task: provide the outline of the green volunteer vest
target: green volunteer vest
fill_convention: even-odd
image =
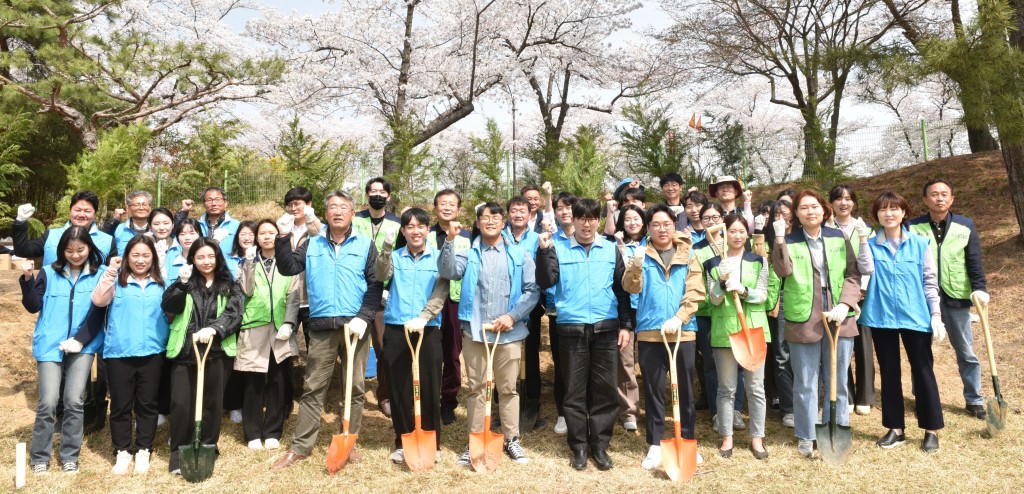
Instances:
[[[785,319],[790,322],[801,323],[809,321],[813,298],[816,294],[812,294],[814,271],[810,251],[805,242],[794,242],[787,245],[789,254],[793,267],[793,272],[787,279],[783,296],[783,300],[785,311]],[[846,257],[846,242],[845,237],[823,236],[824,244],[824,251],[827,264],[829,286],[833,305],[838,304],[845,279]]]
[[[241,326],[242,330],[263,326],[273,322],[275,329],[280,328],[284,322],[286,312],[287,296],[290,285],[291,277],[282,275],[275,269],[273,285],[268,278],[264,268],[258,262],[254,269],[254,286],[253,297],[247,298]]]
[[[352,221],[352,225],[356,230],[358,234],[373,239],[378,254],[380,254],[384,241],[388,234],[393,232],[396,240],[399,234],[400,224],[392,220],[386,218],[381,222],[381,226],[376,237],[373,236],[373,227],[371,218],[367,217],[354,217]]]
[[[949,221],[949,228],[945,235],[942,245],[938,245],[933,233],[929,221],[910,225],[910,231],[919,236],[929,239],[929,252],[938,264],[939,280],[939,285],[950,298],[969,300],[972,289],[971,283],[967,271],[966,257],[965,256],[970,237],[970,229],[959,223],[953,221]]]
[[[187,293],[185,307],[182,313],[177,315],[171,324],[168,342],[166,348],[167,358],[173,358],[177,356],[183,347],[188,325],[190,321],[194,305],[192,296]],[[226,354],[231,357],[235,356],[237,352],[236,347],[236,335],[233,334],[227,338],[223,339],[221,343],[221,347]],[[218,317],[222,314],[226,306],[227,298],[218,294],[217,311]]]
[[[691,250],[691,256],[695,256],[701,265],[708,260],[714,257],[715,255],[710,245],[703,246],[703,248]],[[696,316],[711,317],[712,305],[708,300],[706,296],[705,299],[698,303],[698,309],[695,314]],[[710,293],[710,287],[707,286],[706,275],[702,281],[705,285],[705,289],[706,293]]]
[[[712,305],[711,314],[712,322],[711,347],[726,348],[731,347],[729,335],[740,331],[741,327],[736,312],[731,293],[727,292],[722,304],[718,306]],[[744,312],[748,328],[763,327],[766,341],[771,342],[770,328],[768,322],[764,303],[754,304],[743,302]],[[753,262],[743,259],[740,265],[742,283],[749,289],[755,289],[764,261]],[[719,278],[719,267],[715,266],[711,271],[712,278],[716,280]]]
[[[470,240],[460,235],[457,235],[454,241],[454,253],[459,253],[468,250],[471,246]],[[452,280],[450,283],[450,291],[449,296],[453,302],[460,302],[462,280]],[[436,235],[432,233],[427,236],[427,243],[432,249],[439,250],[440,248],[437,244]]]

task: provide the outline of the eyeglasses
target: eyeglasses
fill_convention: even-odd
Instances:
[[[213,204],[217,204],[226,202],[224,198],[220,197],[216,198],[208,198],[204,200],[204,203]]]
[[[326,207],[327,211],[332,212],[340,212],[344,213],[352,210],[352,206],[342,204],[342,205],[337,204],[333,204]]]
[[[576,218],[576,221],[578,221],[583,224],[591,224],[591,223],[595,224],[599,222],[599,218]]]
[[[700,219],[705,222],[715,222],[720,221],[723,217],[720,215],[716,215],[712,216],[704,216]]]
[[[649,225],[651,230],[666,230],[673,226],[675,226],[671,223],[666,222],[664,223],[652,223]]]
[[[257,236],[253,233],[249,232],[241,232],[236,235],[241,239],[251,239],[256,237]]]
[[[501,223],[503,219],[503,215],[481,215],[477,220],[482,224],[496,224]]]

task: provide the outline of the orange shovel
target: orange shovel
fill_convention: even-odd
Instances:
[[[343,328],[347,360],[346,367],[345,406],[342,433],[333,435],[331,444],[328,451],[326,465],[328,472],[332,475],[336,474],[340,469],[344,467],[358,438],[358,434],[351,434],[349,430],[351,414],[352,383],[353,375],[353,364],[359,337],[350,333],[347,323]]]
[[[421,404],[419,358],[421,346],[425,335],[421,332],[414,348],[407,328],[404,332],[407,343],[412,354],[413,396],[415,427],[413,432],[402,434],[401,438],[405,461],[410,471],[416,472],[425,471],[431,469],[435,463],[437,442],[436,431],[426,431],[421,428]]]
[[[503,433],[491,433],[491,399],[493,388],[493,363],[494,355],[500,336],[500,332],[496,334],[494,342],[489,345],[486,339],[486,331],[493,329],[493,325],[485,324],[483,328],[485,332],[483,340],[487,360],[485,392],[484,423],[482,432],[471,432],[469,436],[470,456],[471,464],[475,471],[482,473],[489,473],[495,471],[502,457]]]
[[[689,481],[694,475],[696,470],[697,452],[697,441],[693,439],[682,439],[681,430],[680,410],[678,392],[677,367],[677,358],[680,342],[681,330],[676,330],[675,346],[670,347],[663,332],[662,338],[668,353],[670,368],[670,378],[674,428],[674,438],[661,441],[663,467],[667,476],[674,481]]]

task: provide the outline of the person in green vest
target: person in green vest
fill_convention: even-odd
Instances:
[[[265,219],[258,222],[256,244],[247,248],[238,273],[238,282],[246,298],[245,309],[237,342],[237,354],[233,369],[239,375],[242,398],[243,433],[249,449],[278,449],[284,422],[291,400],[292,358],[298,354],[298,345],[294,329],[297,325],[301,284],[299,276],[286,276],[276,270],[275,243],[279,231],[274,221]]]
[[[789,344],[793,374],[793,404],[798,453],[812,459],[818,411],[821,405],[819,398],[819,382],[823,382],[827,406],[830,378],[827,371],[832,349],[831,342],[825,335],[825,324],[830,324],[831,331],[840,331],[836,352],[837,424],[849,426],[847,377],[854,344],[853,340],[858,331],[854,313],[860,299],[860,274],[873,272],[873,261],[866,243],[869,233],[867,227],[859,227],[860,248],[858,256],[842,231],[822,225],[832,214],[824,197],[814,190],[802,190],[795,198],[799,226],[786,236],[775,235],[771,253],[772,266],[776,275],[787,283],[784,298],[785,339]],[[773,230],[785,231],[787,224],[783,218],[772,223]],[[829,417],[825,413],[821,422],[828,423]]]
[[[223,393],[215,391],[223,389],[231,370],[236,352],[236,334],[240,328],[244,311],[243,295],[240,286],[233,281],[224,256],[217,241],[202,236],[195,240],[189,250],[185,263],[178,271],[178,279],[165,290],[161,306],[165,313],[173,316],[165,355],[171,362],[170,456],[167,470],[173,474],[180,474],[178,447],[193,440],[194,426],[195,392],[197,381],[196,361],[191,342],[195,341],[201,345],[211,345],[204,373],[205,388],[212,391],[204,394],[201,443],[216,445],[219,438],[223,408]]]
[[[739,293],[748,326],[765,328],[765,339],[770,342],[771,338],[764,305],[767,299],[769,275],[767,260],[746,250],[750,229],[746,220],[738,214],[730,213],[723,219],[726,229],[726,251],[723,256],[715,256],[704,262],[711,312],[712,325],[710,341],[718,375],[717,418],[716,429],[723,438],[718,454],[725,459],[731,457],[733,450],[733,427],[734,403],[739,374],[742,370],[748,405],[751,440],[750,449],[756,459],[766,459],[769,455],[763,443],[766,408],[764,389],[764,364],[755,371],[740,368],[731,348],[729,335],[741,330],[733,300],[732,293]]]
[[[954,197],[951,185],[941,177],[927,182],[923,189],[924,201],[929,213],[909,221],[910,232],[930,240],[929,250],[937,265],[942,319],[955,352],[968,414],[983,420],[987,417],[981,392],[981,366],[973,348],[974,339],[970,318],[971,299],[975,295],[985,305],[989,300],[986,284],[986,276],[982,265],[980,237],[972,220],[964,216],[950,212]]]

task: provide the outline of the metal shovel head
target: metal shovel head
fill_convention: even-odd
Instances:
[[[204,481],[212,476],[217,453],[216,446],[212,445],[201,444],[194,440],[192,444],[179,446],[179,457],[181,474],[184,479],[191,483],[196,483]]]
[[[345,466],[358,438],[358,434],[351,434],[347,432],[348,428],[346,423],[344,434],[334,434],[327,454],[326,467],[330,475],[334,475]]]
[[[986,430],[988,438],[993,438],[1001,432],[1005,428],[1008,405],[1001,396],[992,396],[987,401],[987,419]]]
[[[662,458],[663,467],[668,478],[674,481],[680,481],[685,482],[690,480],[694,476],[697,466],[696,462],[697,458],[697,441],[693,439],[675,438],[671,439],[666,439],[661,441]]]
[[[519,426],[521,433],[525,434],[531,431],[535,428],[538,415],[539,404],[537,398],[526,398],[525,385],[525,380],[520,379],[517,385],[517,390],[520,401],[520,419]]]
[[[837,465],[845,463],[849,458],[852,447],[852,431],[850,427],[836,424],[834,420],[827,424],[820,424],[815,426],[816,437],[819,453],[822,459],[830,464]]]
[[[420,429],[418,426],[414,431],[402,434],[401,439],[405,462],[410,471],[417,472],[429,470],[435,465],[437,446],[436,431]]]
[[[731,347],[734,356],[740,366],[749,371],[754,372],[764,364],[767,350],[766,342],[763,328],[754,328],[742,329],[738,332],[729,335]]]
[[[502,449],[504,438],[503,434],[490,432],[490,417],[486,417],[483,431],[471,433],[469,439],[471,466],[479,473],[490,473],[496,470],[500,462],[502,455]]]

